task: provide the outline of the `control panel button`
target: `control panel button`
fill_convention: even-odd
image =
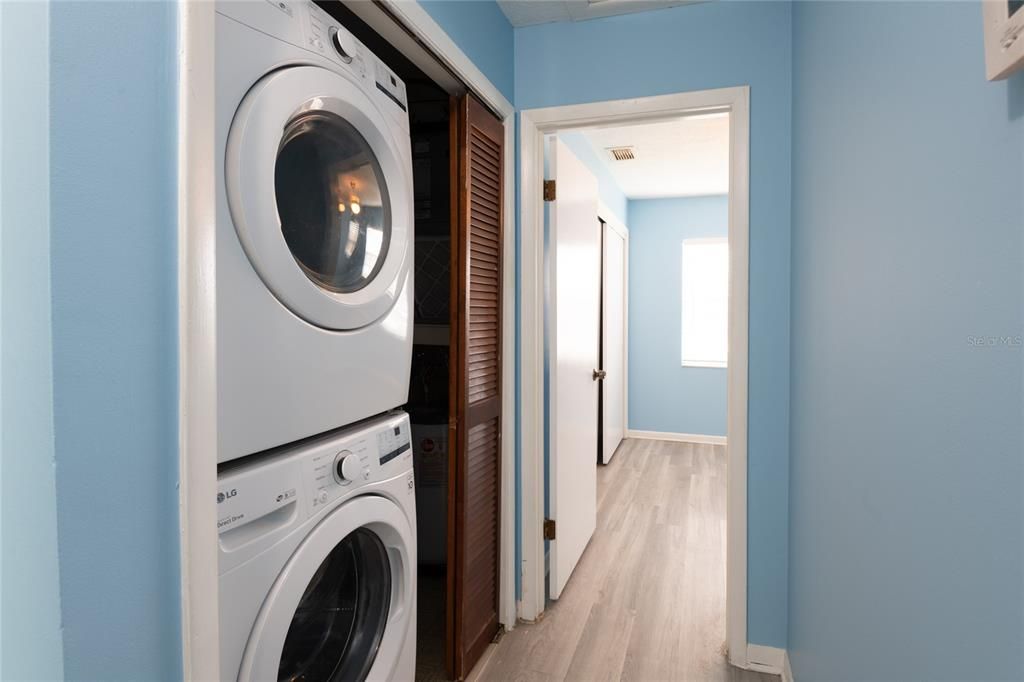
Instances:
[[[368,473],[357,455],[355,455],[348,451],[342,451],[338,456],[336,460],[336,475],[339,482],[350,482],[360,480],[368,477]]]
[[[320,504],[325,504],[328,500],[328,494],[327,490],[322,488],[318,493],[317,499]]]
[[[345,63],[351,63],[356,53],[356,47],[354,38],[345,31],[334,27],[331,31],[331,41],[336,51]]]

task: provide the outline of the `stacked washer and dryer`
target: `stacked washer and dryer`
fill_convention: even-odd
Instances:
[[[218,432],[218,517],[220,589],[221,677],[225,680],[412,680],[415,672],[416,592],[416,528],[411,438],[408,416],[396,409],[407,402],[412,345],[413,193],[409,125],[404,84],[341,25],[309,1],[259,0],[218,3],[216,21],[216,122],[218,199],[216,237]]]

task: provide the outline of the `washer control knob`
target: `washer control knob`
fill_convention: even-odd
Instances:
[[[357,456],[348,451],[343,451],[339,455],[336,461],[336,472],[338,480],[342,482],[349,482],[358,480],[363,478],[363,467],[362,463]]]
[[[331,41],[337,53],[345,63],[351,63],[356,53],[356,46],[354,38],[346,31],[339,27],[331,30]]]

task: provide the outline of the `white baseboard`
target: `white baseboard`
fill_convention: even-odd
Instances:
[[[788,654],[787,650],[784,657],[784,663],[783,670],[781,676],[781,682],[794,682],[793,672],[792,671]]]
[[[727,437],[721,436],[650,431],[632,430],[627,430],[625,434],[627,438],[646,439],[650,439],[677,442],[683,442],[701,444],[724,445],[727,443]]]
[[[786,650],[779,648],[753,644],[748,644],[747,655],[748,668],[755,671],[783,676],[787,661],[787,654]]]

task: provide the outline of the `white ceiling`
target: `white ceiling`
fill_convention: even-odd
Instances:
[[[556,22],[583,20],[670,7],[698,2],[703,0],[497,0],[498,4],[513,26],[517,27]]]
[[[628,198],[645,198],[718,195],[728,193],[729,116],[725,113],[688,117],[667,121],[622,127],[589,129],[582,132]],[[628,161],[614,161],[607,148],[632,145],[636,158]]]

